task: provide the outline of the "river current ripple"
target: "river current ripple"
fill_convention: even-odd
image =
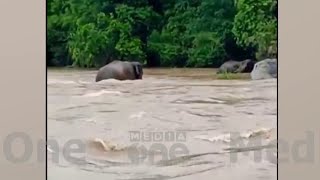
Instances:
[[[146,69],[143,80],[129,81],[106,80],[98,83],[94,82],[96,71],[71,70],[48,70],[48,139],[55,139],[59,144],[59,148],[48,146],[48,180],[70,179],[85,180],[89,179],[154,180],[174,179],[178,180],[209,179],[227,180],[236,179],[252,180],[261,179],[276,179],[276,156],[272,157],[268,156],[268,152],[276,152],[275,144],[277,123],[277,79],[255,81],[247,80],[218,80],[214,78],[215,72],[209,69]],[[63,157],[63,146],[71,139],[81,140],[85,145],[86,150],[77,161],[69,161]],[[189,153],[174,157],[169,153],[163,157],[158,153],[150,150],[151,146],[164,147],[167,152],[179,143]],[[140,156],[132,155],[131,146],[136,143],[140,147],[144,147],[149,152],[140,163],[134,163],[133,159],[138,160]],[[133,143],[132,139],[133,131],[144,138]],[[171,141],[165,138],[170,133],[175,135],[175,139]],[[159,134],[157,143],[150,135]],[[261,143],[250,145],[251,140],[257,140]],[[261,153],[261,158],[254,159],[255,153]],[[231,136],[232,131],[238,133],[237,137]],[[177,138],[180,133],[182,141]],[[245,146],[239,147],[242,142]],[[58,161],[54,157],[60,157]]]

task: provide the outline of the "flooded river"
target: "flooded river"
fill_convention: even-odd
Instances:
[[[145,69],[143,80],[129,81],[106,80],[98,83],[94,82],[96,70],[49,69],[47,82],[48,92],[48,140],[54,140],[58,142],[58,146],[48,143],[48,180],[72,179],[79,180],[113,180],[163,180],[168,179],[183,180],[206,179],[228,180],[241,179],[245,180],[270,179],[275,180],[277,176],[276,155],[276,148],[275,144],[277,123],[277,80],[273,79],[256,81],[246,80],[217,80],[214,69]],[[81,142],[83,153],[74,153],[72,160],[65,156],[65,145],[72,140]]]

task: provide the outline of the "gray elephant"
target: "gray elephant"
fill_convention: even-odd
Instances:
[[[249,73],[253,70],[255,63],[256,62],[250,59],[246,59],[246,60],[240,62],[239,65],[238,69],[234,72],[237,73]]]
[[[248,73],[252,71],[255,63],[253,60],[248,59],[241,61],[237,61],[231,60],[227,61],[221,65],[217,72],[218,74],[221,73]]]
[[[96,76],[96,82],[106,79],[126,80],[133,80],[142,79],[143,73],[143,69],[141,63],[137,62],[122,61],[116,60],[100,68]]]
[[[221,73],[233,73],[239,68],[240,64],[238,61],[230,60],[228,61],[227,61],[220,66],[217,72],[218,74]]]

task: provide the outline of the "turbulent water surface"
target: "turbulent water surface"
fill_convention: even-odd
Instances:
[[[48,141],[48,176],[49,180],[74,179],[78,180],[99,179],[137,180],[170,179],[182,180],[205,179],[231,180],[236,179],[250,180],[263,179],[276,179],[276,149],[275,145],[277,122],[277,84],[276,79],[255,81],[247,80],[216,80],[214,69],[145,69],[143,80],[127,81],[106,80],[98,83],[94,82],[96,71],[70,70],[50,70],[48,72]],[[68,142],[77,142],[82,144],[81,148],[82,152],[68,152]],[[155,148],[162,149],[161,153]],[[51,142],[56,141],[58,145]]]

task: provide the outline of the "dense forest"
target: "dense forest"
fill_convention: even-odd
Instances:
[[[272,0],[47,0],[47,66],[62,66],[71,65],[81,67],[99,67],[113,60],[139,61],[149,67],[217,67],[227,60],[242,60],[248,58],[259,60],[269,57],[275,57],[277,53],[277,0]]]

